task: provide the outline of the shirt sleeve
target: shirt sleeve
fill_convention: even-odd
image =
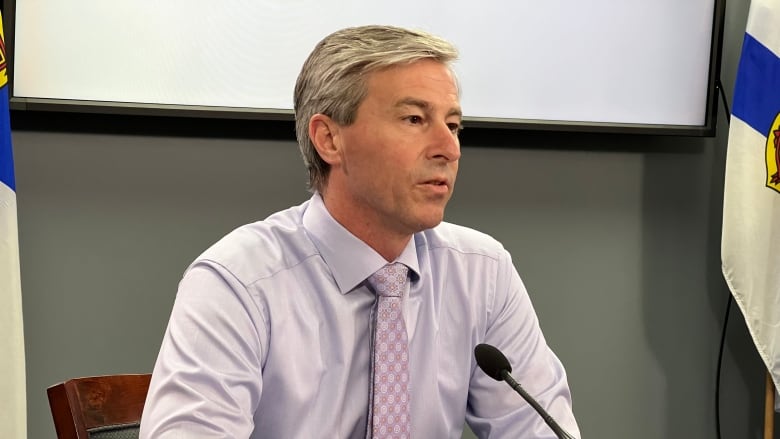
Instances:
[[[245,286],[220,265],[209,262],[200,262],[192,266],[182,279],[154,370],[142,417],[140,439],[191,438],[249,438],[254,428],[254,413],[258,405],[263,386],[261,369],[265,336],[267,332],[261,310],[251,298]]]
[[[504,249],[499,260],[495,290],[488,313],[486,331],[483,342],[495,346],[505,354],[513,368],[512,375],[535,400],[570,434],[579,437],[580,433],[573,413],[571,396],[564,369],[560,361],[546,343],[530,298],[508,254]],[[474,364],[470,386],[466,422],[479,438],[514,438],[555,439],[556,435],[533,408],[505,382],[499,382],[488,376]]]

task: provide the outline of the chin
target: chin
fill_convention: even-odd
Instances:
[[[441,214],[435,215],[430,216],[425,218],[420,218],[420,221],[418,223],[418,230],[416,231],[421,231],[434,228],[440,224],[443,220],[443,211]]]

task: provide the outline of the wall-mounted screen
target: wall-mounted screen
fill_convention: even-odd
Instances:
[[[557,127],[603,131],[622,129],[653,132],[664,131],[704,135],[711,132],[722,6],[719,0],[557,0],[435,1],[403,0],[368,2],[345,0],[111,0],[6,0],[6,9],[13,11],[12,109],[68,110],[68,106],[88,111],[176,112],[219,117],[292,118],[292,89],[300,67],[313,46],[327,34],[341,27],[377,23],[421,29],[446,37],[460,49],[461,58],[454,67],[460,79],[466,124],[511,127]]]

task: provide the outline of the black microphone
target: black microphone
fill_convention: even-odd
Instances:
[[[559,439],[576,439],[561,428],[557,423],[539,404],[534,398],[530,396],[514,378],[510,374],[512,368],[507,358],[500,350],[493,346],[488,344],[478,344],[474,350],[476,361],[479,367],[488,375],[498,381],[505,381],[531,405],[553,431]]]

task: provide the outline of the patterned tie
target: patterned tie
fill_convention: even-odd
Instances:
[[[373,286],[377,296],[373,349],[373,381],[371,394],[372,404],[372,422],[371,427],[373,439],[398,438],[410,438],[410,386],[408,340],[402,309],[403,294],[407,285],[408,268],[401,263],[387,264],[371,276],[368,281]]]

